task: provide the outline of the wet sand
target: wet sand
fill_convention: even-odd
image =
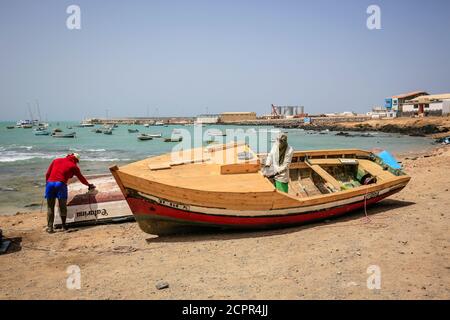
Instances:
[[[50,235],[44,232],[45,213],[35,212],[10,216],[0,216],[0,225],[6,238],[13,238],[14,243],[7,254],[0,256],[0,299],[236,299],[450,299],[450,222],[449,218],[450,196],[450,147],[441,147],[432,154],[415,155],[402,160],[406,171],[412,178],[408,186],[401,192],[368,209],[368,220],[363,210],[343,218],[293,228],[254,232],[199,233],[187,235],[158,237],[142,233],[135,223],[128,223],[90,227],[71,232],[60,232]],[[81,272],[81,289],[68,290],[66,286],[67,268],[71,265],[79,265]],[[369,290],[366,285],[368,277],[367,268],[372,265],[379,266],[381,273],[381,289]],[[169,283],[169,289],[157,290],[155,284],[162,280]]]

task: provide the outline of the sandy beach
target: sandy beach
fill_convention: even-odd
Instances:
[[[197,233],[174,236],[158,237],[143,233],[134,222],[76,229],[71,232],[60,232],[50,235],[44,232],[46,213],[34,212],[12,216],[0,216],[0,225],[6,237],[14,241],[7,254],[0,256],[1,271],[0,276],[0,299],[450,299],[450,222],[448,211],[450,204],[450,147],[439,147],[432,153],[402,159],[406,172],[413,178],[408,186],[401,192],[368,209],[368,219],[363,211],[338,219],[294,228],[252,232]],[[70,290],[66,288],[67,268],[71,265],[78,265],[81,271],[81,288]],[[367,267],[377,265],[381,272],[381,289],[368,290],[367,285]],[[167,281],[169,288],[159,290],[154,286],[160,281]]]

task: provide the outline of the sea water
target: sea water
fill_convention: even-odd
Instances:
[[[177,143],[168,143],[160,139],[141,141],[137,139],[137,134],[142,133],[154,134],[161,133],[163,137],[171,137],[174,131],[189,132],[194,138],[194,130],[202,130],[203,145],[206,145],[206,140],[214,140],[221,143],[234,141],[233,135],[209,137],[203,133],[207,130],[217,130],[228,133],[234,130],[239,129],[245,133],[257,133],[257,138],[267,140],[262,144],[258,142],[254,148],[258,152],[267,152],[279,130],[287,133],[289,144],[296,150],[358,148],[367,150],[378,149],[385,149],[395,154],[414,153],[418,151],[427,151],[433,147],[431,139],[422,137],[411,137],[403,135],[371,132],[369,137],[361,137],[359,133],[352,133],[354,137],[337,136],[335,132],[322,132],[306,131],[299,129],[280,129],[268,126],[251,126],[211,125],[200,127],[175,125],[163,126],[121,125],[113,130],[113,135],[92,132],[95,128],[99,129],[103,126],[79,128],[75,122],[55,122],[50,124],[49,131],[59,127],[65,133],[76,132],[76,138],[54,138],[50,136],[35,136],[33,129],[14,128],[10,129],[5,128],[15,123],[0,122],[0,214],[13,214],[19,211],[27,211],[39,209],[41,205],[45,183],[45,172],[52,159],[76,152],[81,155],[81,161],[79,165],[82,171],[86,175],[108,172],[108,168],[114,164],[120,165],[164,153],[170,152]],[[138,129],[139,133],[129,133],[129,129]]]

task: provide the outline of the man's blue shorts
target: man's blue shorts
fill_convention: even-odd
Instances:
[[[68,189],[66,184],[62,182],[47,182],[46,187],[45,193],[45,197],[46,199],[50,198],[67,199],[68,197]]]

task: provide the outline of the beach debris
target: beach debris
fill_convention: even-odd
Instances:
[[[9,187],[0,187],[0,191],[14,192],[19,191],[17,188]]]
[[[129,253],[137,251],[138,249],[134,247],[130,246],[117,246],[113,248],[113,251],[116,253]]]
[[[165,281],[158,281],[155,286],[158,290],[162,290],[163,289],[169,288],[169,283]]]

